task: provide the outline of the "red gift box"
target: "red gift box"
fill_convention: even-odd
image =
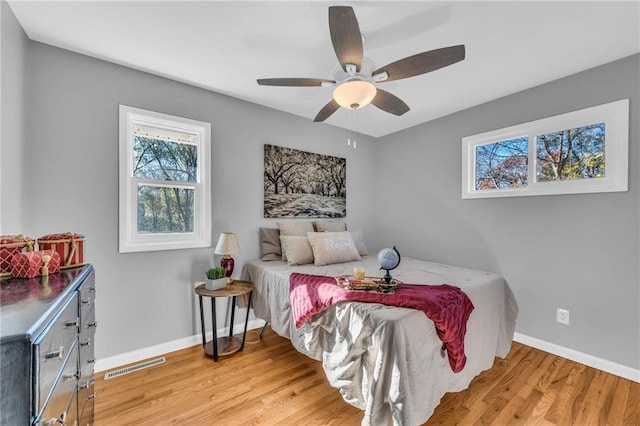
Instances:
[[[61,262],[60,268],[63,269],[84,265],[84,235],[68,232],[66,233],[62,233],[46,235],[37,239],[39,250],[54,250],[59,254]]]
[[[11,276],[11,261],[15,255],[24,251],[25,249],[29,252],[33,251],[35,241],[32,239],[23,235],[8,235],[4,236],[0,236],[0,276]]]
[[[58,253],[52,250],[43,250],[34,252],[20,253],[13,256],[11,264],[11,275],[16,278],[32,278],[59,272],[60,268],[60,257]]]

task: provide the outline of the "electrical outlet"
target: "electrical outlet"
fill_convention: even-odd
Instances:
[[[558,308],[557,309],[557,322],[562,324],[569,325],[570,323],[570,315],[569,310]]]

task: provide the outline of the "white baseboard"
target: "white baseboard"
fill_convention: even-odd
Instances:
[[[96,373],[136,362],[193,346],[197,345],[202,343],[202,335],[198,334],[153,346],[105,358],[96,360],[94,370]],[[265,322],[259,319],[254,319],[249,321],[247,330],[262,328]],[[223,336],[229,333],[229,327],[217,330],[218,336]],[[212,330],[206,333],[207,340],[212,340]]]
[[[520,343],[554,354],[632,381],[640,383],[640,370],[635,369],[558,345],[515,332],[514,340]],[[199,334],[180,339],[114,356],[97,360],[95,366],[96,373],[136,362],[200,344],[203,337]],[[252,319],[248,325],[248,329],[257,329],[263,327],[265,321],[258,319]],[[218,329],[218,336],[226,335],[230,329]],[[212,332],[208,331],[206,336],[209,341],[212,337]]]
[[[533,347],[553,354],[606,372],[632,381],[640,383],[640,370],[636,369],[587,354],[558,345],[535,338],[524,335],[516,332],[514,335],[514,340],[525,345]]]

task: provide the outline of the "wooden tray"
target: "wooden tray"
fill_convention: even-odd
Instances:
[[[393,278],[390,283],[386,283],[383,278],[375,277],[367,277],[363,280],[357,280],[354,276],[346,275],[336,277],[337,285],[341,290],[352,291],[359,291],[372,292],[386,294],[394,294],[398,286],[403,283]]]

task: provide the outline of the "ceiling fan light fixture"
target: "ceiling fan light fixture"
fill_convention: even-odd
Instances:
[[[352,80],[341,84],[334,89],[333,96],[334,100],[342,107],[348,109],[358,109],[370,104],[376,95],[377,91],[376,87],[371,82],[360,80]]]

